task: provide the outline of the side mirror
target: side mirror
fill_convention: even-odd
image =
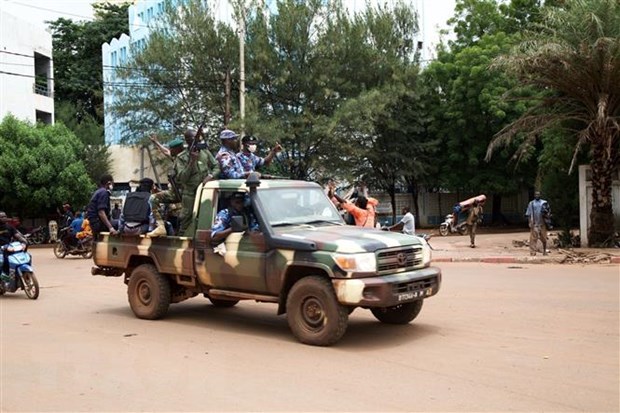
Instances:
[[[232,217],[231,226],[233,232],[242,232],[246,230],[247,229],[247,225],[245,221],[245,217],[242,215],[236,215]]]

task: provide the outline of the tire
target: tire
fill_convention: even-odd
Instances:
[[[85,252],[83,254],[82,252],[82,257],[86,259],[89,259],[93,257],[93,246],[91,241],[88,242],[83,244],[82,247],[85,248]]]
[[[441,224],[439,230],[440,234],[443,236],[447,236],[449,233],[448,226],[445,224]]]
[[[32,242],[37,245],[40,244],[42,244],[44,240],[44,235],[41,231],[34,234],[34,236],[32,238]]]
[[[460,235],[464,235],[468,234],[468,229],[467,225],[462,225],[457,228],[457,229]]]
[[[23,272],[21,275],[21,280],[22,286],[28,298],[35,300],[38,298],[40,290],[38,281],[34,273],[30,272]]]
[[[235,306],[239,301],[240,300],[232,300],[220,299],[212,298],[207,296],[208,300],[209,299],[213,306],[220,308],[230,308]]]
[[[338,303],[332,284],[328,279],[318,276],[307,276],[296,282],[292,287],[288,295],[286,305],[288,324],[296,338],[302,343],[320,346],[328,346],[337,342],[345,333],[348,322],[348,308]]]
[[[422,309],[423,304],[423,300],[417,300],[412,302],[397,305],[392,307],[372,308],[371,309],[372,314],[380,321],[387,324],[396,324],[400,325],[407,324],[415,319]]]
[[[63,259],[67,255],[67,251],[64,245],[61,241],[57,241],[54,245],[53,249],[54,255],[58,258]]]
[[[128,299],[132,310],[138,318],[154,320],[164,317],[168,310],[171,300],[171,290],[169,281],[166,277],[159,273],[153,265],[149,264],[142,264],[133,270],[130,277],[128,285]]]

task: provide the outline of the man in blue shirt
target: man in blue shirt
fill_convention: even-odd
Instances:
[[[253,172],[262,167],[263,166],[268,166],[272,161],[276,154],[282,150],[281,146],[277,142],[266,157],[260,157],[255,154],[257,149],[258,139],[254,136],[244,136],[242,139],[242,150],[237,155],[238,158],[245,172]]]
[[[239,148],[239,144],[238,135],[230,129],[223,129],[220,134],[221,146],[215,157],[220,166],[220,179],[241,179],[247,177],[250,172],[246,172],[243,167],[243,166],[237,157],[237,152]]]
[[[93,238],[96,242],[99,234],[99,233],[108,230],[111,235],[115,235],[119,232],[115,230],[110,220],[110,192],[113,188],[114,181],[111,175],[107,174],[102,176],[99,183],[99,187],[93,194],[86,210],[86,217],[89,221],[93,234]]]
[[[543,248],[543,255],[547,255],[547,237],[548,221],[550,217],[550,208],[548,202],[540,198],[541,195],[539,191],[536,191],[533,200],[529,202],[525,215],[528,217],[528,222],[530,229],[530,239],[529,241],[530,255],[535,256],[537,249],[537,243],[540,238]]]
[[[248,206],[246,209],[245,205],[249,199],[248,195],[243,192],[236,192],[231,195],[229,207],[218,212],[212,226],[211,238],[213,244],[222,243],[229,234],[233,232],[232,225],[232,216],[245,215],[248,225],[248,231],[252,232],[256,232],[260,230],[259,225],[253,213]]]

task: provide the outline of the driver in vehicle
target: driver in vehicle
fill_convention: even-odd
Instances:
[[[234,192],[229,199],[229,207],[218,212],[211,229],[211,239],[213,245],[219,244],[214,249],[215,252],[223,255],[225,252],[223,241],[227,238],[230,233],[235,232],[232,226],[233,216],[244,216],[248,225],[247,230],[250,232],[259,232],[260,230],[258,222],[251,209],[249,196],[243,192]]]

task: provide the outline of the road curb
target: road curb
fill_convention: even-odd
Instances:
[[[441,257],[432,259],[433,262],[467,262],[480,263],[503,264],[514,264],[518,263],[525,264],[560,264],[562,259],[549,257],[542,257],[538,258],[532,257],[521,257],[501,256],[499,257],[461,257],[457,258],[453,257]],[[613,257],[611,263],[620,263],[620,257],[614,257]]]

